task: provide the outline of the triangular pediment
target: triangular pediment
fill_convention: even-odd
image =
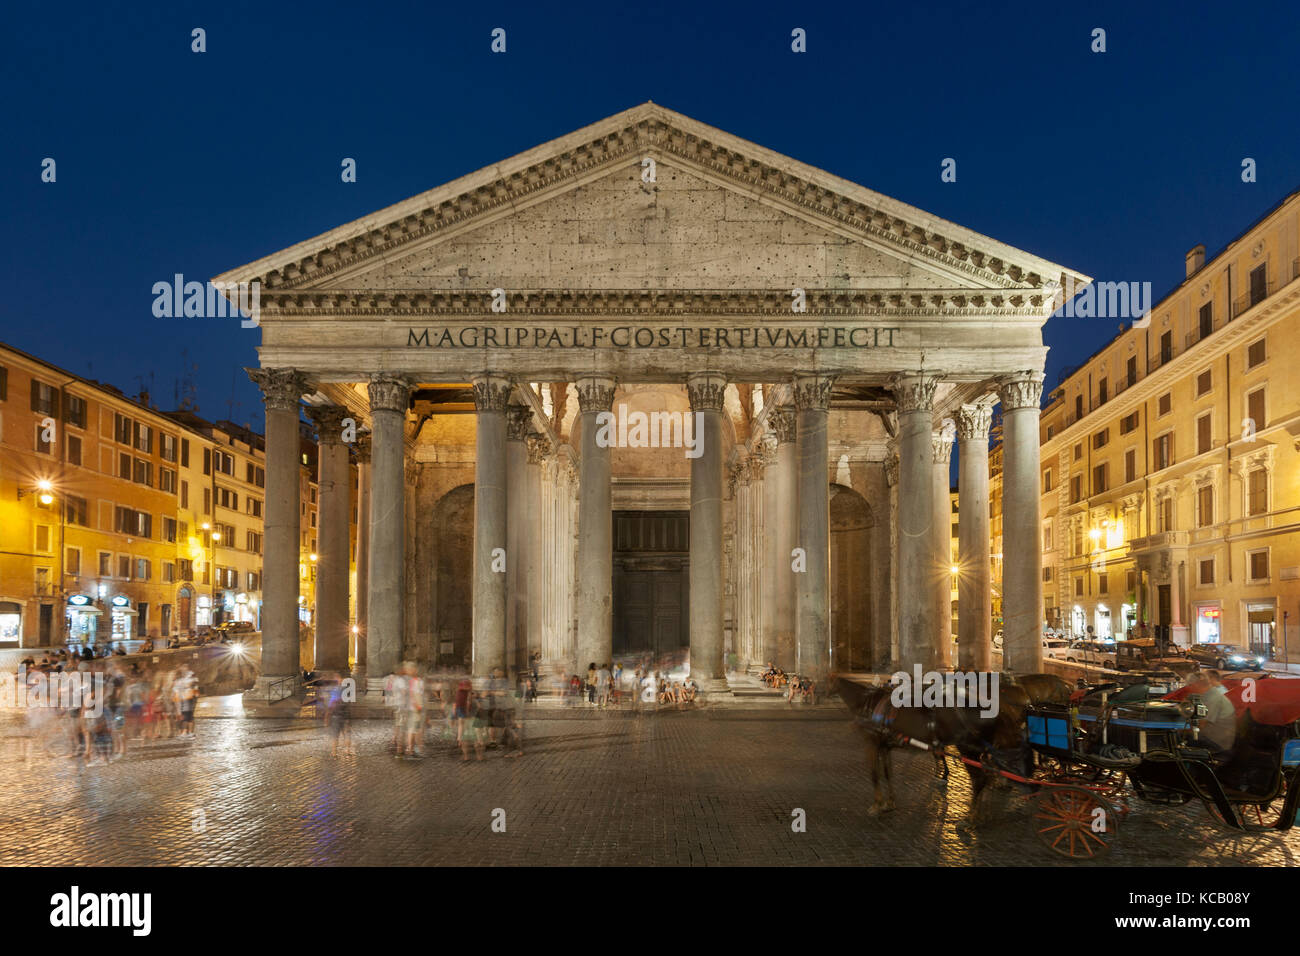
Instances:
[[[1076,273],[661,107],[647,103],[223,275],[222,281],[258,281],[272,299],[302,295],[444,300],[497,288],[542,297],[589,293],[604,296],[683,292],[698,296],[746,294],[777,301],[795,286],[826,298],[889,300],[934,308],[1004,302],[1040,310],[1051,304],[1057,283],[1088,281]],[[643,181],[643,160],[656,163],[654,182]]]

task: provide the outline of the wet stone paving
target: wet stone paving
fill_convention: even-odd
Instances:
[[[391,725],[382,719],[354,722],[357,755],[333,757],[319,723],[275,718],[200,719],[196,741],[166,739],[135,744],[117,763],[87,767],[32,742],[22,717],[0,716],[0,865],[794,865],[1295,865],[1300,854],[1300,832],[1239,835],[1216,828],[1200,804],[1176,808],[1139,805],[1122,821],[1113,852],[1098,862],[1072,862],[1049,853],[1030,831],[1029,805],[1009,789],[985,799],[978,828],[964,826],[971,793],[964,771],[956,768],[946,784],[937,779],[929,756],[901,751],[894,758],[898,810],[878,818],[870,815],[870,780],[860,742],[842,710],[820,707],[805,711],[723,708],[645,714],[533,710],[526,726],[526,753],[516,760],[489,749],[483,762],[467,762],[432,728],[423,758],[396,759],[390,750]],[[806,814],[806,833],[791,828],[796,808]]]

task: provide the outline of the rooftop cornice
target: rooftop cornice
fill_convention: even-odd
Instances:
[[[747,193],[812,214],[811,218],[842,225],[866,240],[882,241],[913,257],[929,261],[939,268],[990,286],[1040,288],[1070,280],[1079,288],[1091,279],[1060,266],[649,102],[234,270],[216,278],[227,283],[260,279],[264,291],[319,283],[363,263],[395,254],[412,244],[525,202],[541,191],[555,191],[647,154],[675,158],[687,168],[705,171]]]
[[[1241,340],[1258,334],[1285,317],[1292,307],[1300,304],[1300,280],[1293,280],[1290,286],[1263,300],[1237,318],[1218,329],[1121,392],[1105,404],[1072,423],[1042,445],[1044,455],[1050,449],[1068,445],[1118,417],[1122,417],[1190,374],[1192,370],[1221,358],[1228,350],[1241,344]]]

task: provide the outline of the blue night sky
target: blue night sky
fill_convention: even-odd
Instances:
[[[1293,2],[1197,6],[1177,3],[1041,4],[807,3],[659,4],[315,3],[294,7],[225,1],[217,3],[14,5],[0,42],[5,135],[0,155],[1,274],[0,340],[133,394],[144,384],[164,409],[175,405],[176,383],[192,362],[201,414],[263,424],[259,396],[239,367],[256,364],[257,333],[228,320],[153,318],[151,285],[178,272],[201,281],[648,99],[1101,280],[1152,282],[1157,298],[1182,281],[1184,251],[1202,241],[1212,254],[1300,184],[1299,7]],[[1055,318],[1047,326],[1049,385],[1115,334],[1117,321]],[[940,182],[940,160],[951,155],[958,163],[957,183]],[[358,183],[340,182],[341,158],[357,158]],[[508,53],[489,52],[491,29],[507,29]],[[207,30],[208,53],[190,53],[190,30]],[[1108,53],[1089,52],[1091,30],[1107,30]],[[789,51],[794,27],[807,30],[808,53]],[[1258,182],[1241,182],[1242,157],[1258,161]],[[57,161],[57,183],[39,180],[44,157]]]

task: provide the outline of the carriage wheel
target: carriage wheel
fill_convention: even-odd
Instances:
[[[1036,799],[1031,818],[1031,828],[1040,841],[1052,851],[1072,859],[1093,859],[1104,855],[1109,851],[1118,829],[1119,816],[1107,801],[1088,789],[1073,787],[1054,787],[1040,792]]]
[[[1256,832],[1271,830],[1280,821],[1286,797],[1286,783],[1284,779],[1280,792],[1274,800],[1265,804],[1234,804],[1238,809],[1238,813],[1243,825],[1247,831]],[[1212,801],[1204,801],[1212,818],[1221,826],[1230,826]]]

